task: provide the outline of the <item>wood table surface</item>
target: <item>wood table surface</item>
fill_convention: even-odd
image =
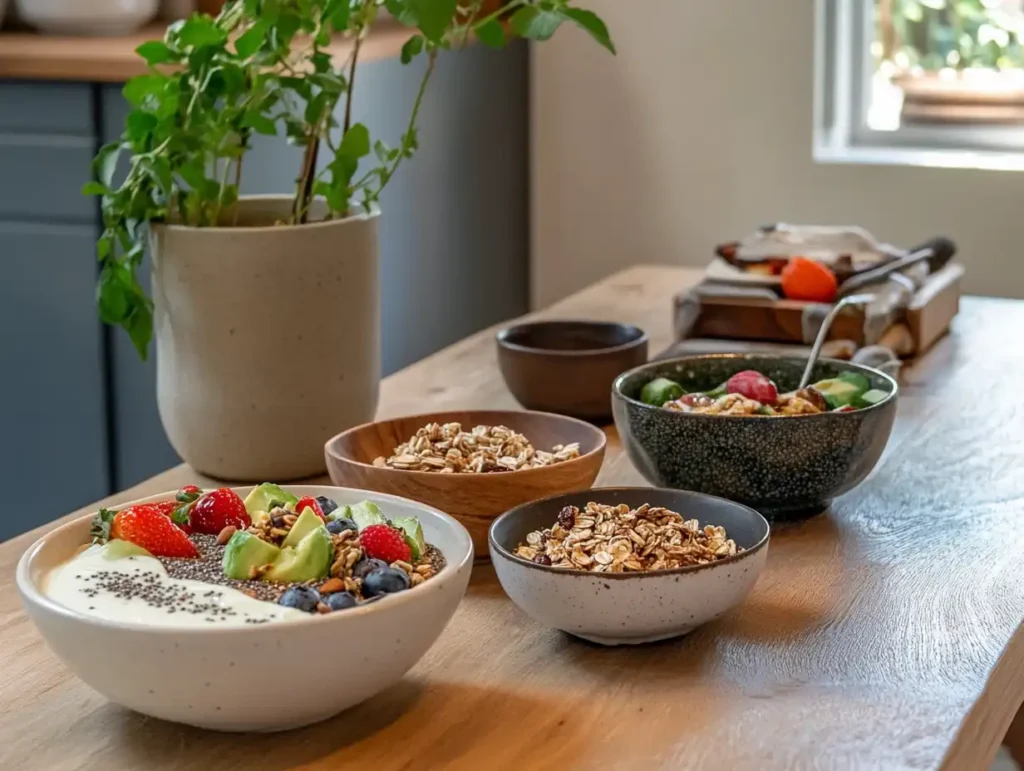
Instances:
[[[900,414],[887,454],[871,477],[816,519],[774,529],[767,568],[748,600],[728,616],[679,640],[608,650],[533,623],[505,597],[490,567],[477,565],[466,599],[437,643],[397,686],[333,720],[289,734],[244,736],[209,733],[138,716],[103,699],[75,679],[47,649],[20,606],[12,583],[16,560],[51,524],[0,546],[0,769],[431,769],[885,769],[986,769],[1024,697],[1024,401],[1020,398],[1024,364],[1016,334],[1024,327],[1024,302],[968,298],[950,336],[906,372]],[[464,407],[515,407],[498,373],[491,330],[467,339],[388,378],[382,386],[382,416]],[[625,321],[648,329],[654,352],[670,343],[671,297],[700,274],[687,269],[642,267],[628,270],[554,306],[540,315]],[[642,484],[610,428],[608,456],[599,484]],[[119,502],[204,479],[180,466],[114,498]],[[274,688],[287,688],[287,662],[267,662],[267,701],[253,709],[274,709]],[[324,654],[324,666],[346,666],[344,639]]]

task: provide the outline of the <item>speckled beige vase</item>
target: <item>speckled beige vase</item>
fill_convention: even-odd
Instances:
[[[323,473],[325,440],[342,430],[373,419],[377,406],[380,375],[380,324],[376,213],[298,226],[272,226],[289,217],[291,197],[246,197],[239,203],[238,227],[200,228],[158,224],[152,228],[153,284],[157,362],[157,393],[160,416],[172,446],[195,470],[214,477],[242,481],[283,481]]]

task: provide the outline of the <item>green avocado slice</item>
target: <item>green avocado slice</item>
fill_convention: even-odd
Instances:
[[[263,580],[282,583],[295,583],[313,580],[325,577],[329,570],[334,551],[333,541],[326,527],[321,526],[307,533],[299,542],[297,546],[283,548],[278,558],[263,576]]]
[[[253,534],[241,530],[234,533],[224,549],[222,568],[226,577],[238,580],[249,580],[251,568],[274,563],[281,556],[281,550],[275,545],[262,540]]]
[[[283,490],[279,485],[271,483],[263,483],[252,489],[244,501],[245,509],[251,516],[257,512],[268,512],[272,503],[277,502],[283,504],[291,503],[293,505],[299,501],[298,497]]]
[[[319,516],[315,514],[311,508],[307,506],[296,520],[282,544],[282,548],[292,547],[296,547],[305,535],[323,524]]]

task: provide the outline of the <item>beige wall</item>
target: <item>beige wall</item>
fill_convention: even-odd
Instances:
[[[775,221],[830,224],[863,224],[879,237],[907,247],[938,232],[952,237],[960,246],[970,292],[1024,297],[1024,258],[1019,247],[1024,216],[1024,172],[973,171],[884,166],[822,165],[811,160],[814,0],[584,0],[607,20],[620,52],[616,59],[605,54],[575,30],[567,29],[533,50],[532,201],[533,212],[532,297],[541,306],[627,265],[642,262],[705,265],[716,243],[746,234],[760,224]]]

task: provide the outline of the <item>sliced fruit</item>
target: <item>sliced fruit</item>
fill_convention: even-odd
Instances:
[[[281,556],[281,550],[273,544],[267,542],[248,532],[240,530],[234,533],[226,545],[223,556],[222,567],[225,577],[240,580],[247,580],[253,567],[261,567],[275,562]]]
[[[678,399],[687,392],[676,382],[660,376],[644,385],[640,394],[640,400],[646,404],[660,407],[668,402]]]
[[[121,539],[112,539],[105,544],[99,552],[104,559],[115,560],[136,556],[153,556],[150,552],[138,545]]]
[[[789,299],[823,303],[831,303],[836,299],[838,284],[836,276],[828,267],[817,261],[803,257],[797,256],[790,259],[781,273],[781,285],[784,296]]]
[[[303,511],[293,525],[282,544],[282,548],[297,546],[303,537],[313,530],[323,525],[323,522],[311,508],[307,507]]]
[[[368,500],[357,503],[350,507],[351,520],[355,521],[360,531],[372,525],[379,524],[386,524],[387,521],[378,505]]]
[[[285,504],[290,503],[294,504],[298,502],[298,497],[283,490],[279,485],[271,483],[262,483],[253,489],[244,500],[244,506],[251,517],[254,512],[270,511],[270,504],[276,501]]]
[[[401,518],[393,520],[392,524],[403,531],[406,542],[409,546],[412,552],[412,560],[420,560],[426,549],[426,545],[421,524],[417,518],[413,517]]]
[[[297,501],[295,505],[295,512],[300,514],[310,508],[322,521],[327,521],[324,513],[318,501],[314,498],[310,496],[304,496]]]
[[[818,381],[813,386],[825,399],[832,410],[849,405],[861,394],[861,390],[856,384],[837,378]]]
[[[205,494],[193,504],[189,512],[189,523],[194,532],[217,535],[226,527],[233,526],[242,529],[250,527],[251,519],[243,501],[239,495],[229,488],[219,488]]]
[[[412,558],[412,550],[406,539],[405,532],[387,524],[372,524],[360,531],[359,541],[367,557],[378,559],[390,564],[396,561],[409,562]]]
[[[337,505],[334,509],[327,513],[326,518],[328,522],[344,519],[348,520],[352,520],[351,510],[352,512],[352,507],[348,505]]]
[[[105,509],[100,511],[94,520],[92,530],[94,543],[104,543],[113,539],[120,539],[141,546],[155,556],[192,558],[198,556],[198,551],[186,533],[155,505],[141,504],[116,512]]]
[[[306,534],[296,547],[284,548],[269,570],[263,576],[263,580],[284,583],[298,583],[318,579],[327,575],[334,552],[333,540],[323,524]]]
[[[870,389],[860,395],[858,399],[853,403],[858,407],[867,407],[875,405],[888,398],[889,393],[880,389]]]
[[[844,381],[856,386],[861,392],[865,392],[871,388],[870,380],[863,374],[856,372],[843,372],[838,375],[836,379]]]
[[[774,405],[778,398],[778,392],[774,383],[762,373],[752,370],[738,372],[729,379],[726,384],[727,393],[734,394],[739,394],[748,399],[754,400],[767,405]]]

